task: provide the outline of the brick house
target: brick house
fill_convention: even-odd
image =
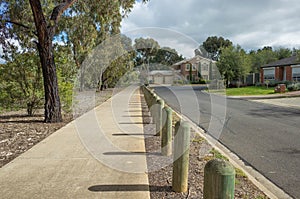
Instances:
[[[282,59],[262,66],[260,70],[260,82],[263,83],[267,80],[272,81],[300,81],[300,62],[297,58],[297,56],[290,56],[292,57]]]
[[[206,80],[210,80],[211,79],[212,67],[212,63],[214,63],[216,62],[212,60],[207,58],[202,57],[202,56],[197,55],[194,57],[189,59],[183,60],[179,62],[172,65],[172,68],[176,71],[177,71],[184,77],[188,80],[192,81],[193,82],[197,81],[202,78],[202,79]]]

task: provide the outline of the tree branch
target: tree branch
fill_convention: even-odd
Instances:
[[[36,32],[32,31],[30,27],[23,24],[19,22],[7,20],[5,20],[4,23],[8,23],[13,24],[19,26],[28,30],[28,32],[30,32],[34,34],[36,36],[38,36]]]
[[[5,20],[5,23],[9,23],[17,25],[27,29],[31,29],[29,27],[21,23],[13,21],[7,20]]]
[[[64,0],[63,2],[54,8],[52,12],[51,17],[50,19],[54,21],[55,23],[55,25],[58,21],[60,17],[66,9],[67,9],[74,4],[77,0]]]

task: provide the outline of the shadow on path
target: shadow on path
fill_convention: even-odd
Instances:
[[[115,192],[119,191],[122,192],[143,191],[147,191],[149,190],[155,192],[172,192],[172,190],[170,186],[151,186],[144,184],[137,184],[127,185],[115,184],[113,185],[95,185],[88,188],[89,191],[96,192]]]

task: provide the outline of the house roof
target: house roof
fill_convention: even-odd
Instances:
[[[155,70],[153,71],[152,71],[148,74],[151,75],[158,75],[159,74],[165,76],[169,76],[173,75],[173,71],[171,70]]]
[[[199,55],[195,55],[197,56],[187,59],[183,60],[172,65],[174,66],[179,65],[190,62],[196,59],[197,61],[200,60],[198,61],[202,60],[205,60],[211,62],[209,61],[216,62],[212,60],[201,56]]]
[[[300,63],[300,61],[297,61],[297,56],[295,56],[297,55],[286,58],[278,60],[262,66],[262,68],[270,67],[283,66],[288,66],[298,64]]]

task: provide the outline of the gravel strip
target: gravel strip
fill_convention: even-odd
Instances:
[[[194,134],[190,147],[189,165],[188,192],[186,193],[175,193],[172,189],[172,163],[168,164],[161,159],[153,158],[153,155],[147,155],[147,163],[149,172],[148,175],[149,176],[150,192],[151,199],[155,199],[170,198],[170,199],[177,198],[203,198],[204,167],[208,161],[214,158],[222,158],[222,155],[215,150],[204,140],[201,137]],[[264,199],[269,198],[261,191],[240,171],[236,170],[235,198]],[[143,96],[141,96],[143,104],[144,133],[146,134],[145,141],[146,150],[148,154],[159,153],[160,149],[160,136],[155,136],[155,125],[151,123],[151,118]],[[205,155],[199,155],[206,151]]]

